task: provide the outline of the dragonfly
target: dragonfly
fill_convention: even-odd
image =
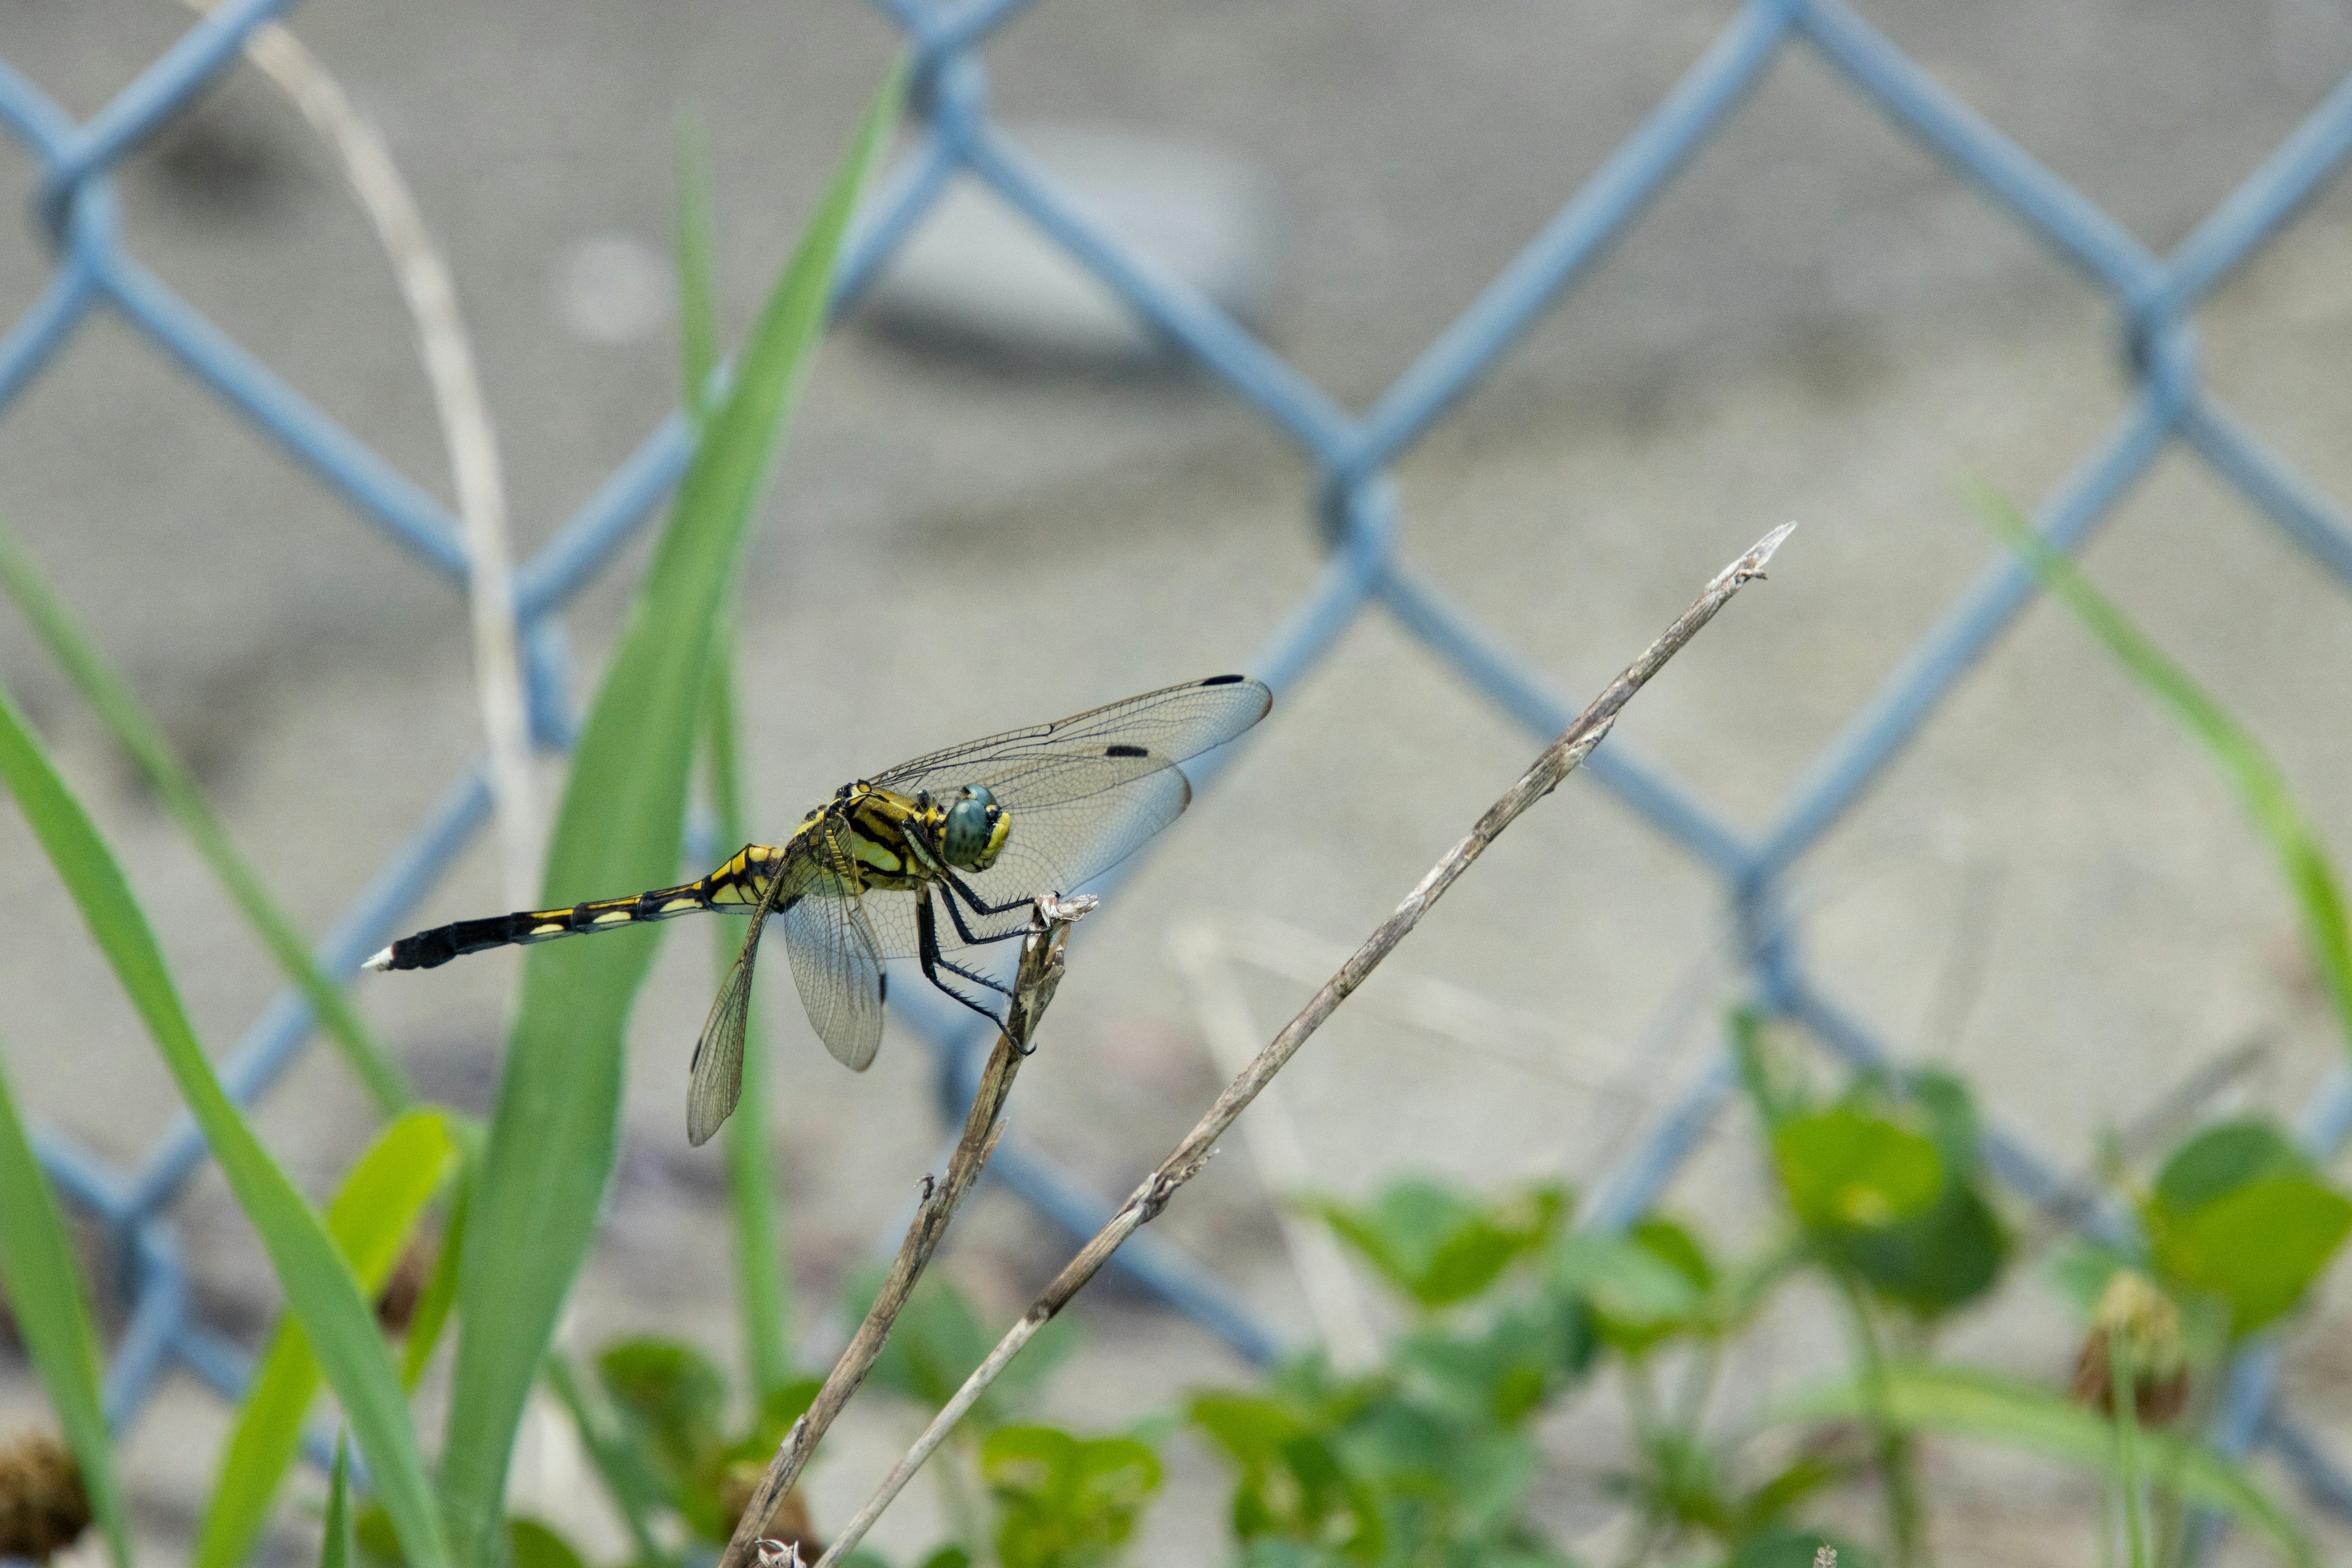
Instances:
[[[1192,786],[1180,763],[1234,740],[1269,712],[1273,696],[1261,681],[1226,674],[1161,689],[1072,716],[937,751],[848,784],[807,815],[781,846],[749,845],[699,880],[629,896],[455,922],[402,938],[366,961],[370,970],[430,969],[468,953],[626,927],[704,911],[750,915],[750,927],[698,1039],[688,1075],[688,1141],[707,1142],[738,1102],[754,963],[767,921],[780,921],[794,983],[810,1023],[834,1058],[858,1072],[871,1065],[881,1040],[890,959],[914,959],[932,986],[1003,1028],[1011,990],[980,966],[976,950],[1021,937],[1038,897],[1075,891],[1123,860],[1187,809]]]

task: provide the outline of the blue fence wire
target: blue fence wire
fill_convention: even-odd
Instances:
[[[1216,306],[1093,218],[991,120],[980,47],[1024,8],[1024,0],[872,0],[903,31],[913,59],[919,138],[861,211],[834,286],[835,312],[851,302],[953,181],[973,179],[992,191],[1305,452],[1319,474],[1312,511],[1330,549],[1318,578],[1248,666],[1280,691],[1314,668],[1357,617],[1376,606],[1502,710],[1546,740],[1565,727],[1576,706],[1405,562],[1391,466],[1473,389],[1726,125],[1783,51],[1807,48],[1885,117],[2112,300],[2133,394],[2121,416],[2034,512],[2039,528],[2061,548],[2077,549],[2170,447],[2190,451],[2323,566],[2352,584],[2352,517],[2254,435],[2200,379],[2194,313],[2219,283],[2281,232],[2352,152],[2352,78],[2341,85],[2168,256],[2159,256],[1996,129],[1839,0],[1746,0],[1696,63],[1549,222],[1367,411],[1353,415]],[[140,265],[124,243],[110,177],[142,138],[184,110],[290,0],[229,0],[200,21],[95,117],[79,123],[0,58],[0,119],[40,167],[34,216],[57,258],[48,285],[0,342],[0,414],[96,310],[111,310],[424,564],[461,586],[467,571],[457,522],[438,500],[309,402]],[[1872,786],[2035,593],[2030,574],[2006,557],[1991,562],[1815,760],[1760,835],[1746,836],[1663,768],[1613,739],[1587,765],[1595,781],[1721,879],[1759,1001],[1861,1069],[1889,1067],[1887,1046],[1823,990],[1804,963],[1801,922],[1782,912],[1790,873]],[[105,1410],[118,1430],[132,1420],[173,1364],[231,1398],[247,1373],[244,1355],[194,1316],[171,1208],[206,1152],[183,1119],[134,1172],[119,1172],[53,1133],[38,1142],[45,1170],[120,1245],[132,1310],[107,1369]],[[552,749],[569,742],[561,612],[646,521],[685,468],[688,427],[676,414],[656,428],[516,578],[535,739]],[[317,950],[328,973],[345,977],[394,930],[489,817],[489,789],[478,763],[452,784]],[[2276,1345],[2241,1357],[2211,1436],[2233,1454],[2266,1446],[2297,1478],[2313,1504],[2352,1519],[2352,1479],[2278,1401]],[[1727,1055],[1708,1067],[1596,1189],[1591,1223],[1627,1224],[1664,1190],[1735,1088]],[[1254,1362],[1273,1357],[1280,1342],[1211,1270],[1146,1234],[1118,1255],[1128,1274]],[[1031,1146],[1008,1138],[990,1173],[1057,1226],[1087,1235],[1114,1206]],[[226,1062],[224,1079],[242,1103],[266,1095],[311,1035],[310,1009],[291,989],[273,1000]],[[2126,1235],[2128,1217],[2076,1192],[2058,1167],[1997,1126],[1986,1131],[1988,1165],[2027,1200],[2074,1213],[2093,1235]],[[960,1117],[984,1044],[973,1021],[905,986],[901,1012],[937,1050],[942,1106]],[[2302,1135],[2315,1154],[2334,1153],[2352,1127],[2352,1076],[2337,1074],[2305,1110]]]

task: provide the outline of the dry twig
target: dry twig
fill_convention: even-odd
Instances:
[[[831,1545],[816,1568],[833,1568],[858,1544],[889,1503],[1026,1343],[1083,1289],[1126,1239],[1160,1213],[1174,1193],[1204,1168],[1219,1138],[1326,1020],[1415,927],[1428,910],[1514,820],[1553,789],[1601,742],[1630,699],[1748,582],[1763,576],[1766,564],[1795,525],[1779,527],[1717,575],[1658,639],[1611,683],[1438,863],[1302,1009],[1224,1089],[1212,1108],[1104,1227],[1077,1253],[977,1368]],[[721,1568],[741,1568],[736,1543],[731,1545]]]
[[[957,1209],[993,1150],[1013,1082],[1062,976],[1070,927],[1096,906],[1094,897],[1059,898],[1049,894],[1036,900],[1031,929],[1024,938],[1007,1021],[981,1079],[961,1135],[943,1177],[925,1179],[925,1194],[873,1306],[832,1369],[808,1411],[791,1428],[741,1514],[720,1562],[722,1568],[743,1568],[762,1557],[766,1528],[828,1428],[868,1373]]]

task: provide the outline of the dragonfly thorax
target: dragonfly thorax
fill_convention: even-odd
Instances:
[[[986,871],[996,861],[1010,833],[1010,819],[985,786],[966,785],[945,813],[940,834],[941,854],[950,866],[974,873]]]

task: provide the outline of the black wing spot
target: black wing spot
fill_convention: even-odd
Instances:
[[[886,968],[877,978],[877,999],[887,1004],[888,973]]]
[[[1205,679],[1198,684],[1202,687],[1210,687],[1240,683],[1245,679],[1244,676],[1238,674],[1226,674]]]
[[[1107,748],[1104,754],[1108,757],[1118,758],[1139,758],[1149,755],[1148,750],[1143,747],[1130,744],[1115,744]]]

